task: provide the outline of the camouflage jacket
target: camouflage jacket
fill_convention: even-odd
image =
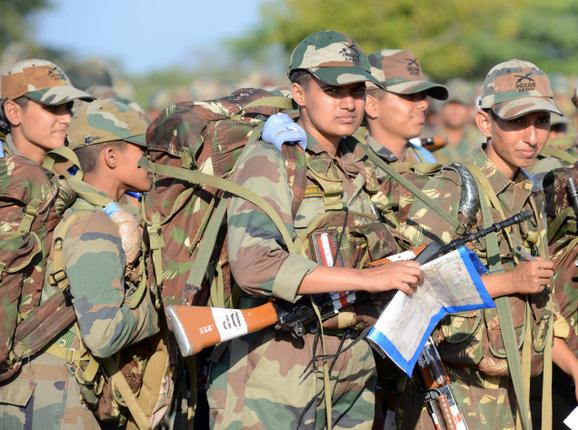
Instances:
[[[374,166],[379,186],[379,191],[371,197],[375,205],[381,212],[385,220],[400,231],[404,228],[410,206],[414,198],[413,194],[393,179],[382,169],[378,166]],[[376,153],[384,162],[390,165],[420,189],[425,184],[432,172],[437,172],[439,168],[436,164],[424,162],[418,150],[409,141],[403,160],[399,160],[395,155],[370,135],[366,135],[366,141],[369,149]]]
[[[540,201],[541,191],[536,189],[533,179],[521,168],[511,181],[499,171],[480,148],[472,153],[471,161],[488,179],[504,210],[506,217],[527,209],[532,209],[530,198]],[[416,245],[434,240],[448,242],[456,236],[452,228],[434,212],[417,200],[410,207],[408,223],[405,232],[406,236]],[[514,225],[507,236],[503,233],[498,234],[501,262],[505,270],[515,267],[514,251],[517,246],[521,246],[534,255],[538,255],[537,242],[544,232],[534,218],[520,224]],[[434,199],[454,217],[458,217],[461,178],[454,171],[443,169],[441,173],[429,181],[423,189],[424,193]],[[521,295],[509,296],[509,302],[516,327],[523,325],[525,300]],[[555,314],[554,335],[565,338],[568,334],[567,323],[557,310]],[[544,293],[528,296],[527,299],[535,311],[542,312],[547,293],[546,289]],[[476,252],[485,264],[488,265],[485,240],[473,243]],[[446,338],[459,335],[454,330],[462,330],[464,326],[456,328],[455,321],[448,325],[442,322],[442,330]],[[492,215],[495,221],[500,221],[501,215],[492,207]],[[479,210],[477,224],[482,226],[482,218]],[[543,217],[543,207],[538,216]],[[476,342],[471,337],[468,342]],[[482,190],[478,187],[480,194]]]
[[[137,306],[130,306],[129,294],[134,288],[126,274],[125,255],[119,233],[118,226],[107,217],[100,206],[96,206],[78,196],[72,207],[65,212],[63,219],[55,229],[54,238],[62,238],[62,254],[80,334],[86,347],[97,357],[108,357],[127,346],[152,335],[158,331],[158,316],[147,291]],[[54,293],[54,289],[47,280],[43,289],[43,299],[50,297]],[[53,272],[54,246],[48,256],[47,275]],[[95,193],[101,193],[94,188]]]
[[[329,155],[313,137],[308,136],[306,155],[307,165],[307,179],[304,197],[294,218],[292,212],[293,197],[289,186],[284,158],[281,153],[272,145],[261,142],[248,146],[240,158],[233,176],[234,181],[260,194],[278,211],[288,229],[293,235],[306,234],[308,229],[323,228],[319,221],[326,213],[348,211],[352,218],[359,213],[359,222],[369,223],[379,221],[374,213],[370,196],[377,191],[377,183],[373,170],[366,164],[364,151],[353,138],[343,138],[335,156]],[[257,208],[241,198],[233,198],[228,209],[228,249],[232,273],[236,281],[243,290],[252,294],[277,297],[292,302],[299,298],[298,291],[302,279],[318,265],[306,256],[289,254],[284,246],[280,235],[271,221]]]

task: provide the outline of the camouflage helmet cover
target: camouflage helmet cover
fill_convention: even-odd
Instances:
[[[448,96],[448,89],[444,86],[440,84],[432,82],[424,75],[419,62],[413,53],[409,50],[391,49],[384,49],[368,56],[371,67],[371,73],[376,80],[380,82],[386,91],[396,94],[405,95],[414,94],[423,92],[432,97],[439,100],[445,100]]]
[[[143,114],[130,108],[126,104],[110,99],[101,99],[80,107],[69,124],[68,135],[69,147],[74,150],[81,147],[120,140],[146,147],[145,136],[148,124]]]
[[[532,112],[545,111],[560,115],[564,115],[554,101],[554,95],[547,75],[534,64],[530,62],[516,59],[512,59],[498,64],[489,71],[483,84],[478,106],[482,109],[490,109],[499,117],[507,120],[517,118]]]
[[[292,53],[288,70],[288,76],[295,70],[302,69],[306,70],[323,82],[337,86],[360,82],[371,82],[378,86],[383,86],[370,74],[370,66],[367,57],[361,50],[356,42],[344,34],[328,30],[314,33],[300,42]]]
[[[13,100],[23,96],[29,99],[44,105],[58,105],[70,102],[79,99],[87,101],[95,100],[91,95],[74,87],[62,69],[53,63],[45,60],[33,59],[19,61],[13,65],[2,75],[1,86],[1,93],[3,98],[9,100]]]

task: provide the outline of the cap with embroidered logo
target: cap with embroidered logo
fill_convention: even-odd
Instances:
[[[554,101],[554,97],[548,76],[534,64],[530,62],[516,59],[512,59],[498,64],[489,71],[483,84],[478,106],[482,109],[490,109],[499,117],[507,120],[516,118],[537,111],[546,111],[560,115],[564,115]]]
[[[29,99],[44,105],[58,105],[70,102],[79,99],[87,101],[95,100],[93,96],[73,86],[68,78],[61,68],[49,61],[37,59],[29,59],[18,62],[13,65],[2,75],[0,92],[3,98],[9,100],[13,100],[23,96]]]
[[[300,42],[294,50],[291,56],[288,74],[297,69],[303,69],[308,71],[321,81],[331,85],[345,85],[353,83],[370,81],[378,86],[382,85],[370,74],[370,67],[367,57],[361,50],[355,41],[344,34],[328,30],[314,33]]]
[[[448,96],[448,91],[446,87],[440,84],[432,82],[425,76],[419,62],[413,53],[409,50],[391,49],[384,49],[368,56],[371,67],[371,73],[382,85],[386,91],[402,95],[414,94],[424,92],[428,95],[439,100],[445,100]]]

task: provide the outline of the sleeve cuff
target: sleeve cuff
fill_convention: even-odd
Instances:
[[[297,292],[304,277],[316,268],[318,264],[302,256],[293,254],[289,254],[289,255],[282,264],[274,280],[272,294],[279,298],[293,303],[297,301],[300,297]]]

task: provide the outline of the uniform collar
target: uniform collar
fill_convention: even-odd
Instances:
[[[478,148],[471,153],[472,163],[477,166],[488,179],[492,187],[497,194],[502,192],[511,184],[515,185],[520,184],[532,190],[536,190],[536,182],[533,177],[523,169],[520,168],[512,180],[506,177],[487,156],[484,150],[486,145],[481,146],[483,147]]]

